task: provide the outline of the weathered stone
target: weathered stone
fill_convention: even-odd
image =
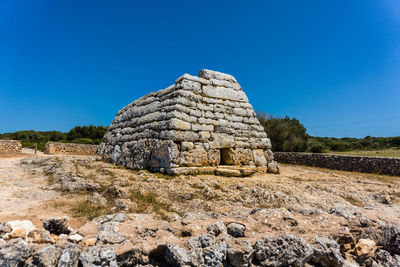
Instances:
[[[0,247],[0,266],[8,267],[23,266],[25,260],[29,258],[32,252],[32,248],[31,247],[27,242],[20,238],[19,238],[11,240],[4,245]]]
[[[29,233],[35,230],[36,229],[30,220],[16,220],[14,221],[9,221],[7,224],[11,227],[11,231],[8,235],[9,238],[21,238],[26,239]]]
[[[42,248],[40,251],[38,251],[33,257],[33,264],[35,264],[35,266],[50,267],[55,267],[58,265],[59,259],[62,253],[62,249],[53,245]]]
[[[199,73],[199,77],[202,78],[209,80],[214,79],[230,81],[234,83],[236,83],[237,82],[235,78],[232,76],[228,74],[222,73],[221,72],[204,69],[201,69]]]
[[[79,259],[80,251],[78,247],[68,247],[63,250],[58,262],[58,267],[77,267],[79,262]]]
[[[390,224],[385,225],[383,235],[383,248],[388,251],[396,254],[400,255],[400,226],[396,226],[392,224],[388,223]]]
[[[314,252],[311,261],[316,264],[323,266],[343,266],[344,260],[340,252],[340,247],[338,243],[334,240],[318,236],[312,240],[312,244]]]
[[[259,262],[261,266],[305,266],[305,263],[309,262],[313,254],[313,250],[311,246],[301,238],[294,236],[290,234],[286,234],[285,236],[279,237],[266,238],[260,241],[257,241],[254,247],[254,253],[255,257]]]
[[[260,149],[255,149],[254,151],[253,149],[254,160],[254,164],[255,162],[256,166],[263,166],[261,167],[267,166],[267,162],[264,156],[264,151]]]
[[[103,243],[107,243],[114,244],[123,242],[126,238],[118,232],[118,227],[116,222],[107,222],[100,225],[99,226],[97,230],[97,239]]]
[[[60,217],[58,218],[54,218],[43,221],[43,225],[44,229],[48,230],[50,233],[58,235],[63,234],[68,234],[72,231],[71,230],[69,226],[68,218],[64,217]]]
[[[107,199],[101,196],[99,193],[95,192],[95,194],[94,192],[90,198],[89,196],[88,202],[92,204],[104,206],[107,204]]]
[[[11,232],[12,229],[11,228],[9,224],[0,222],[0,237],[3,236],[3,235],[8,233]]]
[[[165,260],[170,264],[173,266],[182,266],[180,267],[189,266],[193,266],[192,260],[187,250],[177,245],[171,244],[172,243],[167,243],[165,251]]]
[[[359,257],[366,257],[370,256],[370,257],[374,256],[375,251],[377,248],[375,241],[368,239],[360,239],[358,243],[356,244],[355,249],[355,254]]]
[[[101,248],[99,247],[91,247],[86,250],[87,251],[82,252],[79,259],[83,267],[106,266],[112,267],[116,267],[118,266],[116,258],[116,255],[112,247]]]
[[[180,164],[183,166],[203,166],[207,164],[208,160],[207,153],[203,146],[196,146],[195,148],[189,151],[183,152],[181,152],[181,159]]]
[[[278,174],[280,173],[280,170],[278,165],[276,161],[272,161],[267,164],[268,170],[268,172]]]
[[[227,233],[232,236],[235,237],[244,237],[245,235],[246,228],[245,225],[238,223],[236,223],[232,222],[227,225]]]
[[[221,234],[222,233],[227,231],[227,229],[225,225],[222,221],[218,221],[218,222],[208,225],[207,228],[208,233],[210,233],[212,235],[217,236]]]

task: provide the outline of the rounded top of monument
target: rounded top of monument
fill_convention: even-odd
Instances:
[[[231,75],[223,73],[216,71],[206,69],[202,69],[201,71],[200,69],[198,76],[201,78],[208,79],[214,79],[230,81],[236,83],[237,83],[236,79]]]

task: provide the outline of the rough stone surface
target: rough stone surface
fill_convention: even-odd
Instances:
[[[63,234],[68,234],[72,231],[71,230],[69,227],[69,225],[68,218],[64,217],[59,217],[61,218],[54,218],[43,221],[43,225],[44,229],[48,230],[50,233],[58,235]]]
[[[80,263],[81,263],[83,267],[92,267],[99,266],[104,267],[102,266],[117,267],[118,265],[116,259],[116,255],[112,247],[103,248],[97,247],[92,247],[90,248],[89,248],[80,255]]]
[[[238,223],[236,223],[232,222],[227,225],[227,233],[232,236],[235,237],[243,237],[245,236],[245,232],[246,228],[245,225]]]
[[[23,266],[24,261],[31,255],[32,249],[30,245],[25,241],[22,239],[18,238],[10,241],[6,244],[0,248],[0,266],[4,267],[8,267]]]
[[[100,241],[104,243],[108,243],[112,244],[119,243],[123,242],[126,238],[118,232],[118,223],[116,222],[107,222],[102,224],[98,227],[97,234],[97,239]]]
[[[225,225],[222,221],[218,221],[218,222],[211,224],[207,227],[207,231],[212,235],[217,236],[227,231],[227,229]]]
[[[45,145],[44,153],[49,154],[60,154],[81,155],[95,155],[98,147],[98,145],[82,144],[67,143],[63,143],[48,141]]]
[[[37,266],[50,267],[54,267],[58,265],[59,259],[62,253],[62,249],[53,245],[42,248],[40,251],[38,251],[33,257],[33,263]]]
[[[314,252],[312,258],[312,262],[324,266],[343,266],[344,262],[344,258],[341,256],[340,249],[340,245],[334,240],[319,236],[312,240],[312,244]]]
[[[22,148],[22,146],[21,141],[17,140],[0,140],[0,153],[10,153],[21,152]]]
[[[222,165],[255,165],[263,167],[261,170],[278,173],[279,169],[273,158],[271,150],[271,143],[259,122],[254,111],[241,87],[233,76],[210,70],[201,70],[198,77],[186,74],[176,80],[175,84],[165,89],[151,93],[133,102],[118,112],[102,141],[97,151],[106,161],[126,166],[131,169],[147,169],[158,172],[171,174],[176,173],[175,169],[182,167],[198,167]]]
[[[383,248],[388,251],[396,254],[400,255],[400,227],[392,224],[388,224],[384,227],[383,238]]]
[[[254,249],[255,257],[259,262],[261,266],[303,266],[310,260],[313,255],[313,250],[311,246],[301,238],[294,236],[290,234],[283,235],[285,236],[274,238],[266,238],[263,240],[256,242]]]

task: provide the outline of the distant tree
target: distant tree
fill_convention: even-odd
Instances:
[[[272,146],[272,151],[287,151],[302,152],[307,149],[307,144],[308,136],[306,132],[306,128],[295,118],[291,118],[287,116],[283,118],[277,117],[269,116],[265,113],[258,112],[257,115],[261,125],[263,126],[268,136],[271,140]]]

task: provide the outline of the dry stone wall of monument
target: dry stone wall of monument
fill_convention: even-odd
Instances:
[[[201,70],[198,77],[186,74],[177,79],[174,84],[165,89],[151,93],[133,102],[119,111],[104,137],[98,151],[106,161],[120,164],[133,169],[142,169],[149,168],[155,171],[163,171],[181,167],[217,166],[222,164],[235,165],[261,166],[272,170],[277,168],[271,149],[271,144],[253,109],[241,87],[233,76],[209,70]]]
[[[275,159],[280,163],[294,164],[325,168],[338,170],[351,171],[370,173],[374,173],[398,176],[400,176],[400,158],[380,157],[351,156],[343,155],[318,154],[314,153],[288,152],[274,152]]]
[[[50,141],[45,144],[44,154],[54,154],[85,155],[95,155],[98,148],[98,145],[83,144],[65,143],[53,142]]]
[[[21,141],[17,140],[0,140],[0,153],[10,153],[21,152],[22,148],[22,146]]]

